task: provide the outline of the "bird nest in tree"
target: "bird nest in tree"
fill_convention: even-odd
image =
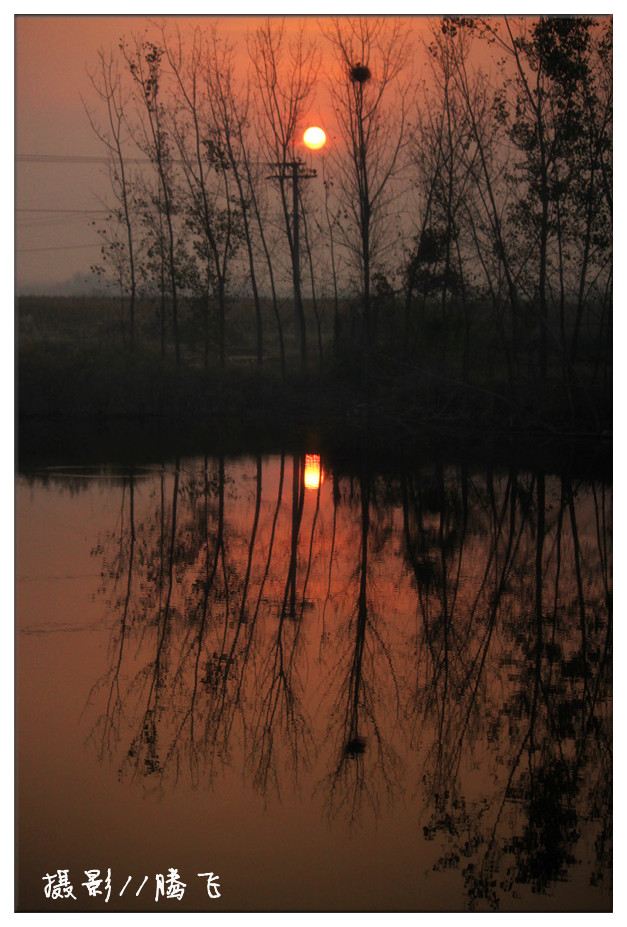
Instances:
[[[349,77],[352,82],[362,84],[371,79],[371,73],[369,68],[365,65],[361,64],[361,62],[358,62],[349,69]]]

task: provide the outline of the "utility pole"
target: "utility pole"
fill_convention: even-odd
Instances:
[[[301,365],[304,370],[306,366],[306,335],[304,310],[301,291],[300,276],[299,216],[299,181],[313,178],[317,176],[316,170],[305,166],[305,162],[300,159],[296,159],[290,162],[285,162],[277,164],[278,173],[267,179],[278,179],[282,184],[291,178],[292,188],[292,234],[290,238],[294,295],[294,314],[296,338],[300,345]]]

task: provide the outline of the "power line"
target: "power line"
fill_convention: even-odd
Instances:
[[[55,220],[46,220],[31,222],[19,223],[16,228],[19,235],[35,232],[46,233],[52,231],[55,235],[58,229],[85,229],[85,221],[75,218],[61,221]]]
[[[105,213],[106,214],[111,212],[111,210],[99,209],[90,209],[54,208],[33,208],[19,207],[14,211],[19,212],[42,213],[85,214],[89,215]]]
[[[15,158],[16,162],[33,163],[73,163],[96,164],[108,164],[110,160],[106,157],[98,156],[66,155],[17,154]],[[151,163],[149,158],[126,158],[125,161],[129,163]]]
[[[76,228],[85,229],[85,220],[76,218],[73,219],[59,220],[52,219],[36,221],[19,222],[16,228],[19,234],[28,230],[42,231],[62,229]]]
[[[75,250],[85,248],[92,248],[96,247],[100,248],[100,243],[96,242],[92,244],[69,245],[61,246],[55,246],[34,248],[16,249],[16,253],[25,253],[45,251],[56,250]]]

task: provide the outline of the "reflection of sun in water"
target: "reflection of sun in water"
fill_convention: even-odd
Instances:
[[[305,145],[309,148],[315,150],[319,149],[324,146],[326,139],[326,134],[320,127],[312,126],[305,131],[303,138]]]
[[[307,454],[305,459],[304,484],[306,489],[318,489],[324,478],[321,465],[320,455],[313,455]]]

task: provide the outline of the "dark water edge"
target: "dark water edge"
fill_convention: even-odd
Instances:
[[[23,473],[38,467],[66,465],[129,466],[159,461],[165,463],[181,457],[220,452],[230,456],[252,453],[322,453],[331,464],[348,473],[363,466],[364,458],[382,474],[435,459],[506,466],[591,478],[610,478],[612,473],[612,439],[608,432],[598,436],[474,429],[471,421],[409,429],[382,419],[370,423],[364,418],[319,419],[314,414],[297,418],[269,415],[262,419],[243,411],[238,415],[193,420],[158,416],[20,416],[16,421],[16,470]]]

